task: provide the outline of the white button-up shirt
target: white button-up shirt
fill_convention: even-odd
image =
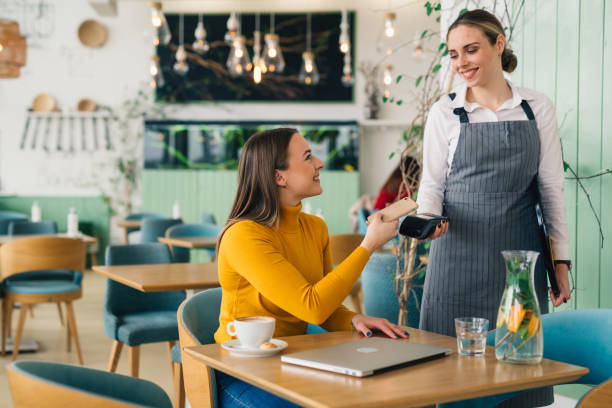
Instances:
[[[545,95],[529,89],[515,87],[508,81],[513,97],[504,102],[497,110],[493,111],[474,102],[465,101],[467,88],[465,84],[456,90],[456,96],[453,101],[446,95],[433,105],[429,113],[424,133],[424,146],[423,171],[418,194],[419,213],[441,214],[444,188],[457,146],[460,132],[460,118],[452,112],[454,108],[463,107],[467,111],[469,123],[528,120],[520,104],[523,99],[527,101],[534,113],[539,133],[541,147],[538,174],[538,183],[544,215],[549,232],[555,259],[569,259],[569,236],[563,191],[564,187],[564,173],[560,139],[557,127],[556,113],[552,103]],[[449,226],[452,228],[452,219]]]

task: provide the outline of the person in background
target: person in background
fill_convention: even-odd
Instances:
[[[411,156],[406,156],[403,160],[403,164],[407,177],[408,188],[402,182],[402,173],[401,162],[394,170],[385,182],[376,199],[373,208],[375,210],[380,210],[384,208],[388,205],[396,201],[405,197],[412,197],[420,178],[421,172],[421,167],[417,161]]]
[[[569,265],[569,238],[563,191],[564,181],[561,148],[554,107],[546,96],[533,90],[516,87],[504,77],[503,71],[511,73],[517,65],[517,58],[507,45],[503,27],[494,15],[484,10],[473,10],[460,15],[448,29],[447,42],[452,68],[465,81],[456,91],[443,97],[432,106],[425,128],[423,174],[418,194],[419,212],[444,215],[450,218],[433,232],[421,312],[420,329],[455,336],[454,318],[470,316],[487,318],[494,329],[506,278],[502,250],[530,250],[542,252],[535,209],[537,199],[541,202],[557,261],[555,273],[561,293],[559,297],[551,296],[552,303],[557,306],[570,299],[568,273]],[[552,387],[530,391],[505,402],[501,406],[527,407],[549,405],[553,401]],[[540,256],[535,271],[535,290],[542,313],[548,312],[547,275]]]
[[[239,317],[248,316],[269,316],[276,319],[275,337],[306,334],[308,323],[319,325],[330,331],[354,329],[370,337],[375,329],[393,338],[407,337],[408,333],[384,319],[357,314],[342,306],[342,302],[349,294],[371,254],[396,234],[397,222],[382,222],[380,214],[374,217],[361,244],[339,265],[333,268],[327,226],[321,218],[301,212],[301,200],[323,193],[318,175],[324,164],[313,155],[308,143],[295,129],[281,128],[258,133],[249,138],[242,151],[239,162],[237,193],[226,224],[218,240],[218,269],[219,281],[223,291],[219,320],[220,325],[215,335],[216,342],[221,343],[231,339],[226,329],[228,323]],[[215,372],[221,406],[264,406],[268,407],[295,406],[287,401],[221,372]]]

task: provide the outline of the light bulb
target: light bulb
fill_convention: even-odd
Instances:
[[[173,67],[173,68],[177,73],[181,75],[185,75],[189,71],[189,67],[187,63],[186,62],[186,53],[183,45],[179,45],[179,46],[175,55],[176,61],[176,62]]]
[[[383,82],[385,86],[387,86],[391,85],[392,81],[392,73],[393,67],[390,65],[384,65],[383,68]]]
[[[253,69],[253,80],[255,84],[259,84],[261,82],[262,76],[261,69],[259,65],[255,65]]]
[[[195,30],[194,34],[195,40],[192,45],[194,51],[201,55],[205,54],[210,48],[208,43],[206,40],[206,31],[202,22],[203,21],[199,21]]]
[[[377,45],[378,51],[383,53],[388,56],[392,54],[396,46],[397,37],[395,27],[395,20],[396,16],[395,13],[386,13],[384,16],[383,32]]]
[[[165,17],[162,11],[162,6],[161,2],[151,2],[151,20],[152,24],[156,31],[156,34],[154,40],[154,45],[158,46],[161,42],[165,45],[169,44],[172,36],[167,22]]]
[[[151,57],[150,70],[151,78],[152,76],[151,82],[151,86],[159,88],[164,86],[165,82],[162,73],[159,63],[160,59],[158,55]]]
[[[258,29],[253,32],[253,80],[255,84],[259,84],[262,79],[262,75],[266,72],[265,64],[261,55],[261,33]]]
[[[226,43],[231,44],[236,38],[239,26],[239,22],[235,12],[232,12],[229,17],[227,21],[226,26],[228,31],[225,33],[224,40]]]
[[[314,58],[314,53],[307,51],[302,53],[303,63],[299,75],[299,81],[307,85],[316,85],[320,79],[317,67]]]
[[[227,60],[226,65],[231,76],[236,77],[242,75],[244,71],[248,71],[252,66],[248,53],[246,49],[246,40],[245,36],[238,36],[232,44],[232,49]]]
[[[159,71],[157,64],[153,63],[152,63],[150,67],[150,74],[153,76],[157,75]]]
[[[395,34],[395,28],[394,26],[396,15],[395,13],[386,13],[384,17],[384,25],[385,29],[384,30],[385,36],[390,38],[394,36]]]
[[[265,38],[264,54],[264,61],[267,71],[281,73],[285,68],[285,64],[283,56],[279,44],[279,36],[275,34],[266,34],[264,38]]]
[[[348,17],[347,10],[343,8],[341,16],[340,32],[339,41],[339,48],[341,52],[347,54],[350,50],[350,41],[348,33],[349,26],[348,23]]]
[[[342,53],[348,53],[350,50],[350,43],[347,41],[341,41],[340,44],[339,48]]]

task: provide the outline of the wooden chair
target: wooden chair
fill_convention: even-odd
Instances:
[[[83,360],[72,302],[82,296],[81,281],[83,272],[85,268],[85,257],[86,245],[79,239],[52,237],[45,236],[19,239],[3,245],[0,249],[0,271],[2,271],[2,284],[5,296],[3,301],[2,316],[2,355],[5,355],[5,338],[7,326],[7,315],[9,311],[9,304],[20,303],[21,307],[17,332],[14,344],[12,359],[17,359],[19,347],[28,310],[33,305],[39,303],[61,303],[65,304],[67,319],[67,349],[70,351],[72,337],[76,350],[79,364],[83,365]],[[72,274],[72,280],[58,278],[58,273]]]
[[[358,234],[337,234],[333,235],[330,235],[330,247],[333,265],[337,265],[340,263],[357,248],[364,239],[364,235]],[[363,297],[362,294],[361,283],[359,280],[354,286],[350,294],[351,299],[356,312],[362,314],[363,309],[362,302]]]
[[[171,408],[170,400],[164,391],[158,386],[152,382],[140,379],[88,368],[50,362],[21,360],[6,366],[13,404],[15,408],[36,408],[43,407],[50,408],[77,407],[100,408],[131,408],[141,406],[164,408]]]
[[[612,404],[612,379],[607,381],[594,388],[583,396],[578,402],[577,405],[578,408],[609,408]]]
[[[219,314],[221,302],[221,288],[214,288],[199,293],[184,301],[178,309],[177,316],[179,331],[179,337],[182,359],[182,378],[186,395],[192,407],[216,408],[216,390],[213,370],[195,359],[195,358],[184,352],[184,348],[204,344],[214,343],[214,334],[219,326]],[[177,400],[175,407],[181,406]]]

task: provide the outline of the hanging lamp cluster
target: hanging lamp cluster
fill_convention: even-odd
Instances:
[[[268,33],[262,33],[260,26],[260,14],[256,13],[255,26],[253,33],[253,59],[251,60],[247,47],[247,39],[242,33],[241,15],[236,12],[231,12],[226,24],[227,30],[224,35],[224,42],[231,48],[225,65],[231,77],[239,77],[252,71],[252,79],[255,84],[259,84],[267,73],[279,74],[284,72],[286,66],[281,47],[279,35],[275,33],[275,13],[270,13],[270,29]],[[302,62],[298,78],[300,82],[306,85],[315,85],[319,83],[320,76],[316,62],[316,53],[312,51],[312,17],[309,12],[306,17],[306,42],[305,50],[302,54]],[[343,67],[342,84],[346,86],[352,86],[353,82],[351,60],[351,46],[348,15],[347,10],[342,10],[339,41],[339,49],[343,56]],[[162,3],[154,0],[151,4],[151,22],[155,30],[153,45],[169,45],[172,35],[162,9]],[[180,75],[186,75],[189,71],[189,66],[187,62],[187,52],[184,45],[184,16],[181,12],[179,16],[179,38],[173,70]],[[206,39],[207,34],[203,21],[203,16],[200,12],[194,35],[195,40],[192,44],[193,52],[203,56],[210,50],[210,46]],[[161,87],[165,84],[159,57],[151,57],[150,67],[151,87]]]

